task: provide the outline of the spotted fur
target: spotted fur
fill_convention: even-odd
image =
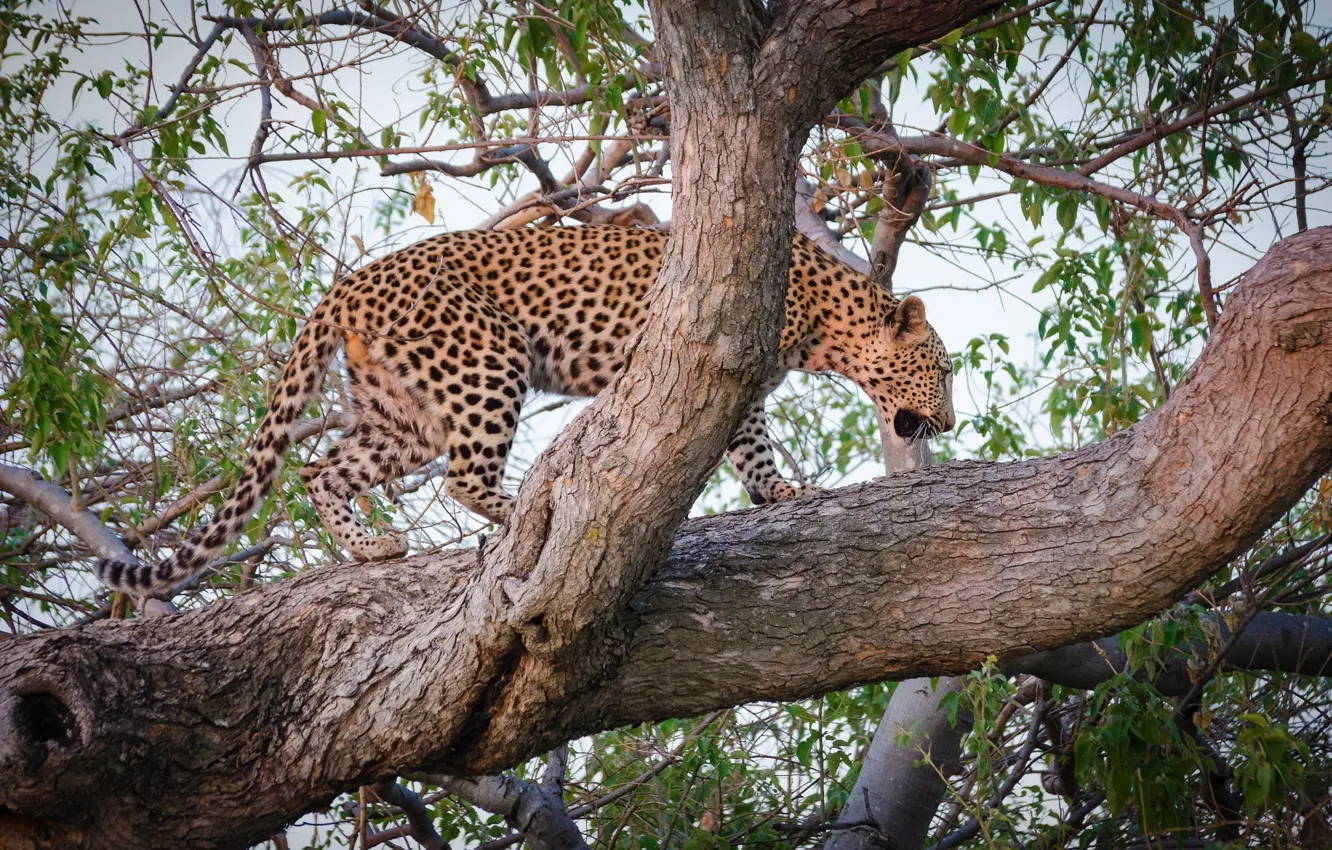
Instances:
[[[319,304],[297,339],[236,486],[213,522],[191,531],[172,556],[156,566],[105,559],[96,562],[97,576],[110,587],[142,595],[159,592],[201,571],[236,537],[279,473],[295,422],[319,387],[334,353],[344,343],[355,421],[325,456],[300,471],[308,493],[325,526],[360,560],[388,559],[406,553],[402,534],[374,535],[354,517],[351,507],[355,496],[447,453],[446,493],[464,506],[498,523],[507,519],[513,501],[500,485],[522,402],[529,388],[584,397],[600,392],[621,367],[626,342],[641,326],[668,237],[657,231],[600,226],[580,227],[444,233],[369,264],[337,283]],[[778,473],[775,449],[767,430],[762,399],[790,369],[839,372],[859,384],[903,437],[944,432],[953,426],[950,359],[915,296],[898,301],[803,238],[795,238],[779,363],[726,452],[756,504],[789,499],[799,492]]]

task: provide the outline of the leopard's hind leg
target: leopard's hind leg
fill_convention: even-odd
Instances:
[[[512,510],[513,498],[502,489],[502,477],[529,382],[531,360],[526,332],[521,324],[498,308],[483,292],[469,291],[467,307],[451,322],[443,322],[444,327],[419,340],[379,339],[371,346],[372,356],[407,385],[433,422],[438,422],[449,458],[445,487],[447,494],[469,510],[498,524],[505,522]]]
[[[383,560],[402,556],[407,552],[406,537],[400,531],[376,535],[357,518],[352,507],[353,499],[377,485],[400,477],[438,456],[443,451],[443,429],[428,415],[418,399],[399,382],[384,366],[371,357],[358,337],[349,334],[347,345],[347,362],[356,422],[337,442],[325,456],[303,468],[301,472],[309,496],[325,527],[360,561]]]

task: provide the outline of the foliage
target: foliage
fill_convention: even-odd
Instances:
[[[151,558],[217,505],[219,484],[234,476],[299,322],[336,275],[440,228],[604,220],[640,200],[667,215],[669,111],[645,5],[597,0],[502,4],[363,3],[377,27],[307,23],[344,8],[328,0],[181,2],[112,3],[0,0],[0,267],[2,312],[0,461],[36,468]],[[1192,254],[1175,225],[1107,196],[998,171],[999,155],[1092,177],[1183,211],[1227,276],[1240,271],[1274,239],[1318,220],[1327,184],[1325,132],[1332,114],[1332,39],[1309,3],[1053,2],[1001,8],[994,19],[896,56],[838,107],[840,112],[917,139],[936,133],[986,152],[984,166],[928,155],[934,193],[902,256],[896,289],[922,291],[958,365],[959,429],[935,443],[936,459],[1014,460],[1094,443],[1147,417],[1185,377],[1208,332]],[[1169,837],[1235,841],[1244,846],[1300,846],[1326,835],[1332,739],[1321,680],[1220,672],[1182,706],[1148,681],[1173,650],[1217,643],[1204,624],[1212,613],[1238,624],[1258,609],[1328,615],[1322,550],[1273,573],[1259,568],[1270,556],[1327,532],[1328,492],[1318,488],[1247,556],[1176,611],[1120,637],[1132,668],[1084,692],[978,670],[946,705],[967,728],[964,760],[936,826],[940,840],[972,816],[982,828],[966,846],[1135,846]],[[742,706],[721,715],[599,735],[574,743],[566,796],[596,847],[808,846],[843,806],[893,685],[870,685],[799,704]],[[60,528],[8,501],[0,504],[0,629],[12,634],[128,612],[100,596],[81,568],[89,553]],[[872,477],[882,460],[874,412],[847,382],[797,375],[775,395],[768,415],[791,456],[788,473],[828,487]],[[198,605],[342,556],[311,510],[293,471],[328,438],[314,427],[230,559],[185,599]],[[812,134],[801,169],[832,236],[862,254],[873,239],[898,153],[877,151],[832,118]],[[440,468],[432,464],[361,505],[375,522],[409,528],[415,545],[470,546],[485,526],[442,499]],[[510,834],[501,818],[422,788],[443,838],[476,847]],[[508,474],[512,484],[575,405],[532,401]],[[292,843],[346,847],[357,824],[347,797],[291,832]],[[748,504],[728,466],[720,468],[698,509],[717,512]],[[346,395],[336,369],[312,413],[334,429]],[[1221,775],[1243,802],[1233,830],[1207,789]],[[1040,743],[1026,764],[1016,761],[1035,710]],[[371,832],[403,821],[392,807],[371,806]],[[419,49],[393,34],[404,26],[441,49]],[[1076,788],[1047,779],[1071,762]],[[256,18],[246,26],[212,26],[217,17]]]

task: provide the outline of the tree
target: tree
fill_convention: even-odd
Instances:
[[[498,813],[538,847],[577,844],[571,817],[622,824],[597,843],[707,846],[720,840],[867,841],[906,825],[873,815],[873,758],[859,776],[870,816],[835,824],[868,734],[888,689],[860,687],[747,728],[729,708],[758,700],[798,700],[872,681],[979,670],[945,690],[944,721],[970,717],[966,778],[915,794],[927,817],[946,787],[955,795],[938,843],[1198,840],[1319,842],[1326,783],[1318,679],[1254,680],[1258,669],[1315,677],[1325,669],[1323,475],[1332,459],[1332,368],[1322,338],[1332,300],[1332,235],[1317,229],[1279,242],[1240,284],[1214,284],[1210,256],[1260,235],[1254,216],[1291,210],[1306,231],[1329,89],[1328,38],[1301,7],[1244,6],[1231,21],[1200,7],[961,3],[655,4],[650,24],[603,3],[467,8],[452,17],[427,5],[381,6],[233,5],[183,21],[147,6],[135,37],[154,62],[84,68],[69,60],[109,34],[96,22],[17,4],[4,10],[4,41],[18,52],[4,84],[7,298],[5,453],[47,473],[0,467],[8,532],[3,602],[9,633],[0,671],[0,822],[13,845],[253,844],[339,796],[357,840],[505,839],[442,793]],[[491,533],[458,516],[451,548],[401,564],[328,566],[217,602],[259,580],[337,558],[293,484],[268,502],[247,542],[175,616],[49,629],[43,617],[121,619],[127,600],[98,608],[69,560],[123,546],[171,545],[171,524],[202,509],[221,488],[263,397],[265,370],[326,278],[360,259],[372,218],[397,236],[408,208],[433,220],[441,181],[486,177],[505,204],[482,224],[513,227],[544,218],[648,223],[656,214],[625,199],[665,184],[670,174],[673,236],[646,328],[624,373],[526,469],[513,522]],[[792,221],[851,263],[863,235],[870,274],[890,286],[908,232],[966,234],[985,258],[1030,274],[1026,291],[1042,297],[1039,365],[1017,362],[1002,335],[974,339],[957,357],[993,397],[941,453],[1031,459],[1009,464],[953,463],[758,511],[685,521],[774,355]],[[844,418],[793,417],[817,467],[845,470],[874,453],[872,416],[838,389],[813,388],[800,399]],[[384,52],[425,58],[420,130],[380,114],[387,98],[347,94]],[[541,781],[486,777],[587,733],[712,711],[706,722],[599,738],[567,762],[556,750]],[[256,109],[256,129],[233,197],[206,173],[208,157],[227,151],[231,99]],[[979,217],[994,193],[959,194],[985,171],[1003,176],[1037,233]],[[54,106],[65,86],[116,111],[101,127],[62,126]],[[1045,443],[998,400],[1034,390],[1050,368],[1060,377],[1044,394]],[[364,182],[407,174],[412,183],[351,221]],[[910,132],[904,92],[917,84],[942,123],[933,133]],[[603,787],[567,811],[555,791],[568,770]],[[678,822],[642,827],[631,812],[655,788]],[[370,513],[400,514],[434,475],[427,468]],[[335,379],[321,417],[301,426],[306,441],[340,421]],[[155,98],[164,46],[180,43],[169,97]],[[784,779],[756,768],[767,748],[792,759]],[[1045,759],[1045,793],[1010,798]],[[1091,108],[1071,115],[1055,96],[1074,84]],[[656,735],[666,753],[653,768],[633,768]],[[1102,683],[1086,661],[1123,647]],[[314,167],[271,190],[283,162]],[[898,777],[939,763],[897,759]],[[1115,646],[1085,642],[1123,631]],[[937,714],[927,698],[909,716]]]

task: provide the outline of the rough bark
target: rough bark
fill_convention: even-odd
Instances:
[[[982,12],[999,7],[999,2],[968,2],[964,0],[937,0],[929,3],[889,2],[878,0],[850,3],[839,0],[785,0],[772,5],[771,35],[762,47],[773,88],[786,94],[798,120],[810,124],[821,119],[835,103],[878,68],[885,58],[933,39],[931,33],[945,34],[963,25]]]
[[[871,277],[891,292],[901,248],[910,230],[919,219],[928,201],[934,179],[929,169],[912,155],[902,155],[896,160],[882,192],[885,205],[878,215],[870,253]]]
[[[496,581],[486,593],[471,594],[466,620],[479,623],[501,619],[508,627],[482,657],[499,663],[475,680],[492,685],[476,726],[459,735],[470,761],[485,762],[512,748],[511,734],[597,687],[617,666],[628,638],[620,613],[633,592],[654,571],[761,382],[775,361],[789,250],[789,200],[775,206],[758,199],[791,197],[795,158],[803,139],[777,106],[755,98],[759,21],[747,14],[722,16],[707,4],[673,3],[653,7],[660,47],[667,57],[673,120],[678,128],[671,139],[675,186],[672,236],[641,337],[610,389],[572,423],[530,471],[518,495],[513,520],[484,549],[482,573]],[[514,717],[515,723],[495,724],[496,716]]]
[[[993,0],[939,0],[927,3],[833,0],[771,8],[700,0],[673,0],[652,6],[672,107],[673,231],[642,334],[618,377],[535,464],[518,493],[513,520],[476,552],[413,559],[410,570],[382,565],[330,570],[199,612],[159,619],[169,628],[154,632],[149,621],[39,635],[12,643],[0,664],[0,813],[11,845],[245,846],[342,790],[415,770],[487,774],[588,727],[642,710],[632,699],[618,707],[605,700],[620,689],[645,614],[631,604],[670,550],[672,539],[753,394],[773,364],[783,306],[796,156],[814,122],[888,54],[942,35],[994,4]]]
[[[542,648],[515,642],[500,657],[482,638],[515,609],[484,553],[451,552],[384,564],[331,566],[203,609],[147,620],[74,628],[6,641],[0,664],[0,831],[7,846],[245,845],[347,788],[410,772],[492,773],[581,733],[764,699],[797,699],[870,680],[965,672],[992,653],[1004,660],[1116,632],[1156,613],[1253,542],[1332,463],[1332,231],[1324,227],[1281,242],[1236,288],[1217,331],[1188,379],[1160,412],[1098,445],[1056,457],[1007,464],[956,462],[802,500],[685,522],[664,565],[615,620],[621,639],[600,678],[556,701],[529,659]],[[580,578],[599,573],[605,561],[573,561]]]

